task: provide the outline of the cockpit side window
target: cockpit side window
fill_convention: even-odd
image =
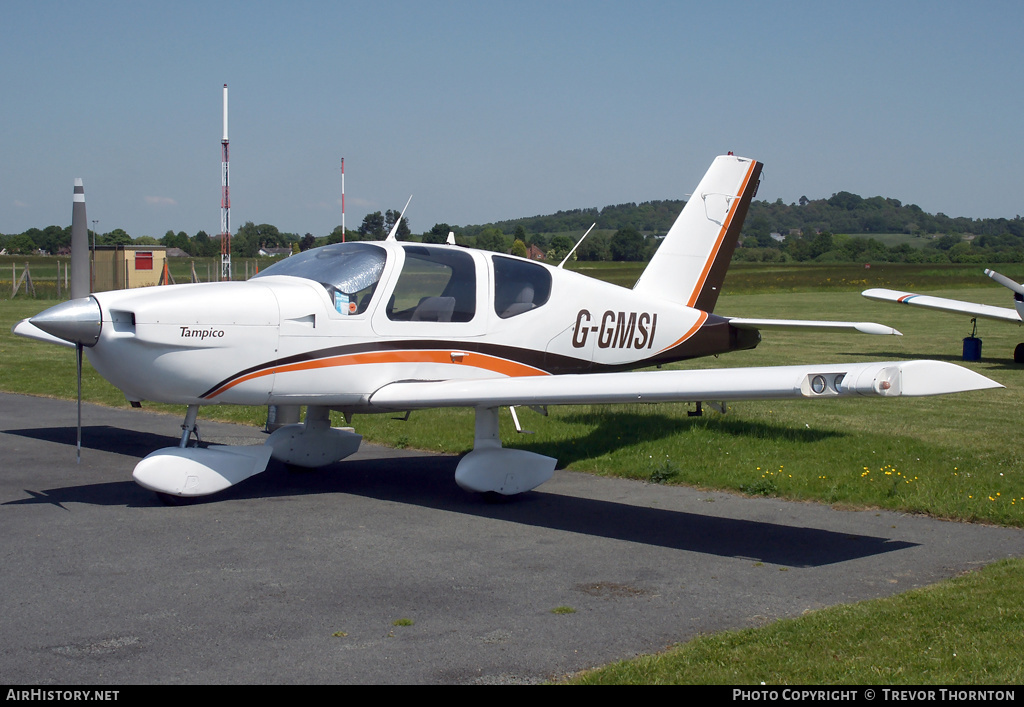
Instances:
[[[475,316],[477,283],[474,260],[468,253],[447,248],[437,248],[418,246],[405,246],[405,262],[386,310],[389,319],[399,321],[468,322]]]
[[[358,315],[366,311],[382,274],[386,260],[386,251],[378,246],[366,243],[356,242],[329,245],[308,250],[279,261],[254,277],[281,275],[301,277],[318,282],[324,286],[337,312],[346,315]]]
[[[494,305],[495,313],[501,318],[506,319],[532,310],[545,304],[549,299],[551,288],[551,276],[546,268],[528,261],[499,256],[492,256],[495,275],[495,296]]]

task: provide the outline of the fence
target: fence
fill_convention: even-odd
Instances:
[[[4,298],[65,299],[69,297],[70,271],[70,258],[65,256],[0,256],[0,292],[6,293]],[[169,258],[167,273],[168,284],[196,282],[211,282],[219,280],[220,258]],[[234,280],[248,279],[278,260],[269,258],[237,258],[233,260]],[[102,282],[103,275],[110,281],[113,273],[102,272],[101,268],[112,268],[113,264],[98,262],[96,266],[95,277]]]

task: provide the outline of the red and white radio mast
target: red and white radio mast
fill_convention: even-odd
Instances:
[[[223,127],[222,150],[222,185],[221,218],[221,280],[231,280],[231,245],[230,216],[229,171],[228,107],[228,86],[224,83],[223,90]]]

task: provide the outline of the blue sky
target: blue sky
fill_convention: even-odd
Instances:
[[[0,159],[0,233],[70,223],[73,178],[84,178],[89,219],[103,232],[122,227],[133,236],[220,231],[221,86],[230,85],[232,230],[246,221],[274,224],[283,231],[325,235],[341,222],[339,159],[346,157],[346,226],[355,229],[367,212],[400,208],[413,196],[407,216],[415,233],[441,222],[463,225],[607,204],[686,197],[715,156],[731,150],[766,163],[759,199],[823,198],[841,190],[895,198],[953,216],[1012,217],[1022,212],[1022,117],[1024,113],[1024,4],[1017,2],[606,2],[592,1],[360,2],[67,2],[0,0]]]

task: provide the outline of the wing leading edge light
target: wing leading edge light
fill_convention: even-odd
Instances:
[[[349,428],[331,428],[330,410],[352,415],[450,406],[473,407],[476,414],[473,450],[459,461],[455,481],[468,490],[513,494],[532,489],[552,476],[556,459],[500,446],[497,411],[503,406],[928,395],[1001,387],[989,379],[950,363],[919,361],[639,372],[635,369],[758,346],[761,328],[791,328],[897,334],[896,330],[872,323],[729,318],[712,313],[748,207],[760,179],[760,162],[730,155],[716,158],[633,290],[529,260],[456,246],[383,241],[333,244],[284,259],[249,281],[198,284],[98,293],[59,305],[15,326],[15,333],[65,341],[85,350],[93,367],[134,402],[148,400],[188,405],[180,446],[156,451],[138,463],[133,476],[143,486],[172,496],[198,496],[216,492],[263,470],[271,458],[308,468],[326,465],[356,452],[362,438]],[[210,404],[307,406],[305,422],[279,428],[259,447],[189,446],[199,406]]]

